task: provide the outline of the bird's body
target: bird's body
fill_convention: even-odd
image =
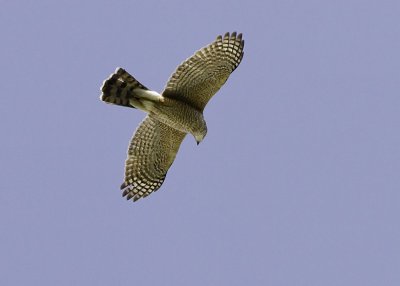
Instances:
[[[198,144],[203,140],[207,132],[207,126],[203,116],[203,110],[207,103],[226,81],[231,73],[239,64],[243,56],[244,42],[241,35],[227,33],[224,37],[218,36],[215,42],[197,52],[179,66],[168,82],[166,87],[162,94],[148,89],[123,69],[119,68],[103,83],[101,100],[113,104],[141,109],[149,114],[141,123],[131,141],[128,151],[128,157],[126,161],[125,180],[121,187],[124,196],[135,201],[148,195],[159,188],[163,182],[167,172],[174,160],[180,145],[187,133],[192,134]]]
[[[207,129],[205,121],[203,116],[203,112],[198,110],[189,104],[175,99],[165,98],[163,104],[159,104],[154,106],[150,113],[152,115],[157,119],[162,122],[180,131],[193,134],[206,132]]]

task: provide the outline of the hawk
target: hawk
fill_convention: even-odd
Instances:
[[[203,111],[208,102],[227,80],[230,75],[239,65],[243,57],[244,41],[241,34],[234,32],[218,36],[215,41],[199,50],[192,56],[179,65],[168,81],[164,91],[160,94],[147,88],[122,68],[117,68],[115,72],[103,82],[100,99],[106,103],[144,110],[147,115],[137,129],[129,145],[127,157],[125,164],[125,178],[120,188],[123,196],[134,201],[147,196],[160,188],[186,134],[191,133],[198,144],[203,140],[207,132],[207,127],[203,115]]]

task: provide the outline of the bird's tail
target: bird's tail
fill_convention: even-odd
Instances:
[[[143,93],[151,92],[144,86],[132,76],[122,68],[117,68],[115,72],[107,79],[103,83],[101,90],[102,93],[100,97],[101,100],[107,103],[133,108],[137,107],[141,107],[131,103],[138,101],[136,100],[139,98],[141,98]]]

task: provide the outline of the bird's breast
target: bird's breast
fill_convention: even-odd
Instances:
[[[164,102],[157,104],[152,113],[154,113],[155,117],[162,122],[167,125],[182,132],[189,133],[193,133],[193,131],[199,124],[203,124],[204,121],[202,112],[201,112],[185,103],[179,102],[179,101],[166,98]]]

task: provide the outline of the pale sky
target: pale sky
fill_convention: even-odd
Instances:
[[[298,1],[53,1],[0,1],[0,73],[1,77],[0,116],[1,143],[0,154],[0,285],[215,285],[400,286],[400,53],[400,2],[380,0]],[[240,31],[246,42],[244,59],[223,88],[210,102],[205,111],[209,134],[198,147],[191,136],[187,136],[162,188],[147,198],[134,203],[122,199],[119,187],[123,180],[126,151],[131,136],[145,115],[142,111],[105,104],[99,100],[101,83],[120,65],[146,86],[160,92],[177,65],[222,33]]]

